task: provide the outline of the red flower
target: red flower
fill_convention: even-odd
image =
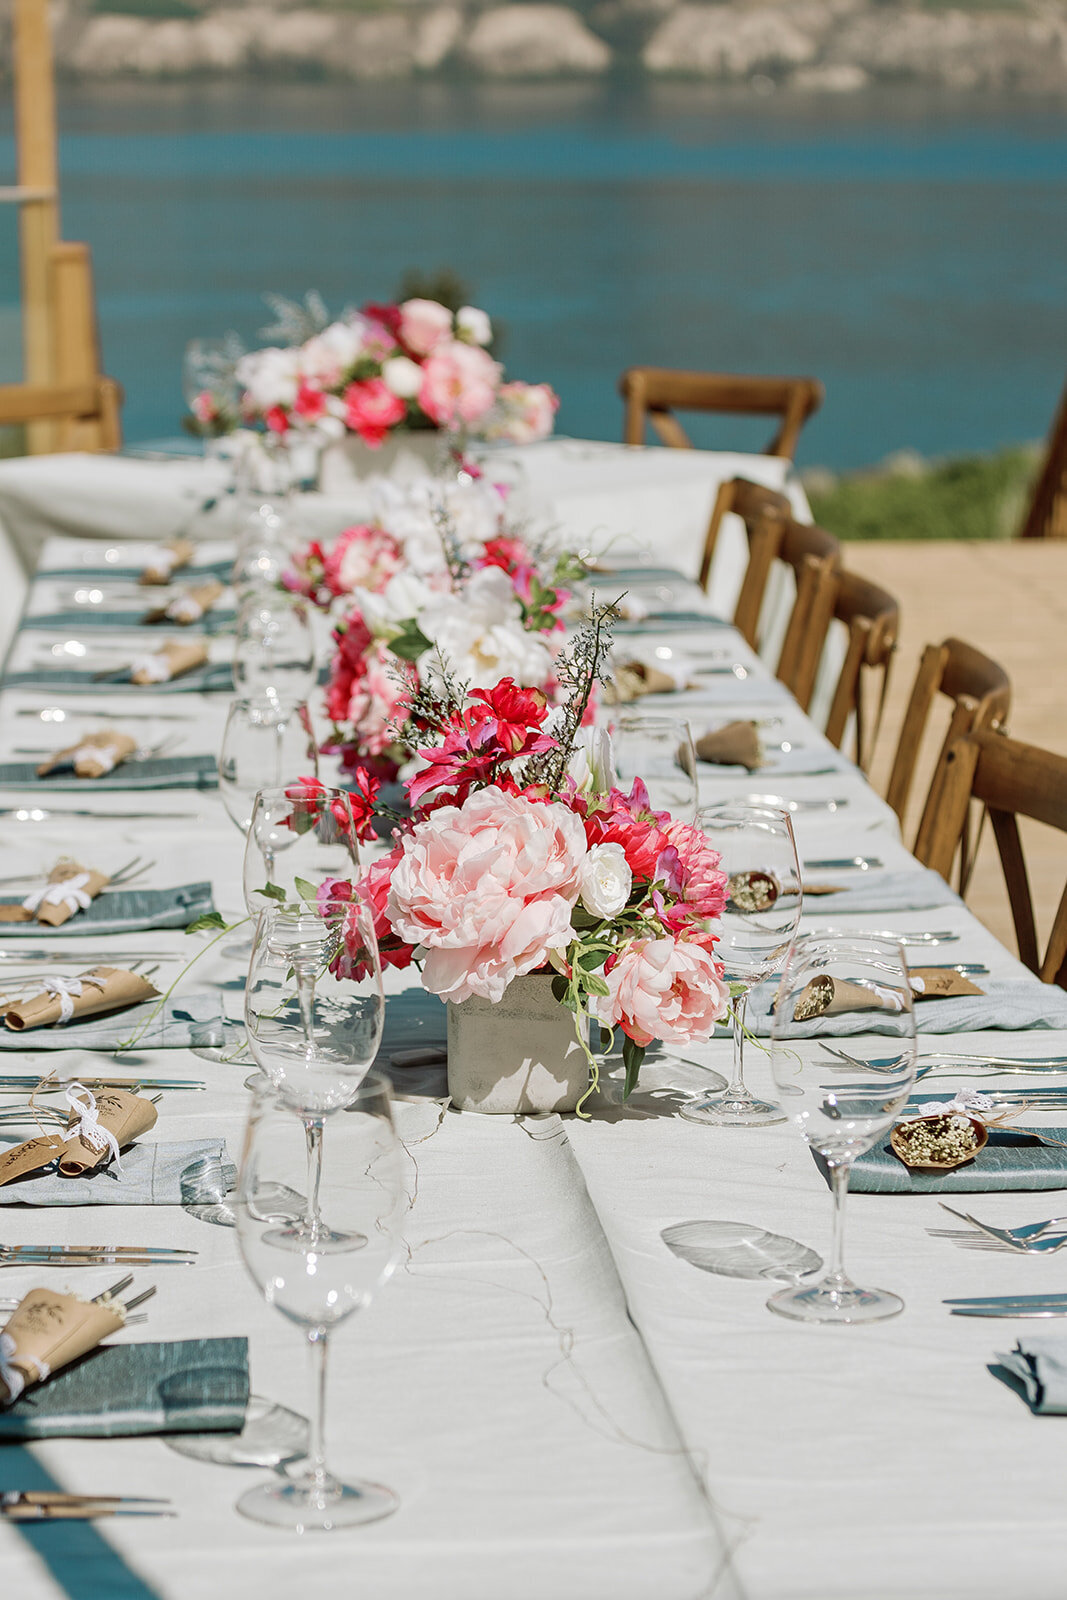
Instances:
[[[361,308],[361,314],[373,322],[381,324],[392,336],[395,341],[399,341],[399,333],[401,322],[401,313],[399,305],[394,303],[381,303],[369,302]]]
[[[277,405],[268,409],[265,414],[265,421],[268,429],[276,434],[283,435],[289,431],[290,423],[288,415],[283,407]]]
[[[354,787],[348,791],[356,839],[362,842],[368,842],[374,839],[373,819],[380,781],[361,765],[354,773]],[[339,825],[346,819],[342,803],[334,802],[334,809]]]
[[[358,434],[370,448],[378,448],[384,441],[390,429],[406,417],[405,401],[394,395],[381,378],[375,377],[356,381],[348,385],[344,392],[346,427]]]
[[[471,690],[472,706],[455,716],[440,746],[421,749],[417,752],[429,765],[407,781],[408,798],[413,807],[430,791],[444,789],[454,790],[453,803],[461,803],[472,788],[501,782],[501,768],[520,758],[555,748],[558,741],[539,731],[547,714],[547,699],[541,690],[520,688],[508,677],[490,690]]]
[[[326,398],[323,391],[302,379],[299,384],[293,409],[296,414],[307,421],[316,421],[326,412]]]
[[[372,636],[358,609],[351,614],[344,625],[336,630],[333,636],[337,647],[330,666],[330,676],[326,696],[326,712],[336,724],[347,721],[356,684],[366,675],[367,668],[365,656],[372,643]]]

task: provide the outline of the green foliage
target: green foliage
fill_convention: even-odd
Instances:
[[[937,463],[919,474],[868,473],[843,478],[827,490],[810,489],[809,497],[816,522],[842,540],[998,540],[1011,538],[1017,530],[1035,469],[1032,451],[1010,449],[991,456],[961,457]]]
[[[130,15],[151,20],[189,20],[201,16],[200,8],[183,0],[92,0],[92,10],[96,13]]]
[[[213,911],[199,917],[185,927],[185,934],[191,934],[203,931],[218,931],[223,932],[228,931],[229,926],[218,911]]]
[[[268,884],[263,887],[254,891],[255,894],[262,896],[276,902],[285,903],[286,899],[286,892],[280,885]]]
[[[419,629],[416,622],[412,620],[405,623],[404,630],[389,641],[389,648],[400,659],[414,662],[432,647],[432,643]]]

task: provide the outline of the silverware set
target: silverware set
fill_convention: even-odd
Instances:
[[[124,887],[140,878],[156,865],[156,860],[144,861],[142,857],[136,855],[130,862],[126,863],[110,875],[108,887]],[[38,871],[0,878],[0,886],[5,887],[21,883],[33,883],[39,881],[42,873]]]
[[[808,871],[870,870],[881,869],[884,864],[880,858],[859,855],[847,857],[810,859],[803,862],[803,870]]]
[[[198,1254],[195,1250],[155,1246],[114,1245],[30,1244],[0,1245],[0,1267],[37,1266],[51,1265],[69,1267],[107,1264],[136,1265],[194,1265]],[[130,1310],[154,1293],[154,1288],[126,1305],[126,1310]],[[110,1294],[121,1292],[132,1280],[127,1278],[114,1288],[103,1293]]]
[[[944,1052],[928,1052],[916,1075],[916,1081],[936,1070],[956,1067],[1008,1073],[1034,1073],[1067,1071],[1067,1055],[1038,1056],[1028,1059]],[[899,1057],[861,1059],[820,1040],[820,1048],[848,1068],[868,1071],[892,1073],[899,1069]],[[973,1075],[969,1072],[960,1072],[961,1076]]]
[[[0,1093],[22,1093],[36,1090],[47,1093],[65,1089],[77,1082],[94,1091],[103,1088],[121,1088],[136,1092],[144,1089],[161,1090],[207,1090],[205,1081],[183,1079],[84,1074],[76,1078],[36,1074],[0,1074]]]
[[[907,932],[896,930],[859,930],[855,932],[835,927],[829,927],[816,930],[810,930],[799,936],[798,942],[805,939],[815,940],[832,937],[850,937],[858,940],[875,939],[891,940],[906,946],[937,946],[943,943],[959,942],[960,935],[950,930]]]
[[[138,748],[125,757],[125,761],[142,761],[156,757],[179,747],[184,741],[184,735],[175,733],[152,746]],[[46,756],[53,753],[52,747],[15,747],[12,754],[30,756]]]
[[[179,820],[189,823],[203,820],[200,812],[128,811],[115,812],[81,808],[48,808],[36,806],[15,806],[11,807],[0,807],[0,816],[7,817],[17,822],[42,822],[72,818],[85,818],[97,821],[159,820]]]
[[[739,804],[768,807],[787,810],[791,813],[822,811],[835,812],[849,804],[848,798],[822,799],[811,798],[790,800],[778,795],[749,794],[740,798]],[[834,863],[834,865],[859,865],[859,858],[855,858],[849,863]],[[815,863],[821,867],[830,863]]]
[[[98,709],[90,711],[71,710],[51,704],[40,708],[20,708],[15,714],[20,717],[31,717],[44,723],[61,723],[73,720],[92,722],[98,720],[125,721],[135,714],[129,711]],[[196,718],[185,713],[158,711],[153,708],[146,720],[192,723]],[[145,719],[144,710],[136,714]]]
[[[981,1222],[970,1214],[957,1211],[943,1202],[939,1202],[942,1209],[978,1230],[978,1236],[973,1242],[986,1246],[990,1245],[1022,1253],[1038,1254],[1054,1252],[1067,1244],[1067,1217],[1055,1217],[1012,1229],[1002,1229]],[[958,1236],[958,1230],[952,1230],[953,1235]]]

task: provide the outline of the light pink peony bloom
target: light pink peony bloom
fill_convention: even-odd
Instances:
[[[461,807],[443,806],[432,812],[403,841],[403,855],[392,876],[387,913],[392,928],[405,943],[426,947],[423,986],[449,1000],[462,1001],[474,995],[499,1002],[512,979],[544,965],[551,950],[565,946],[571,938],[570,916],[579,894],[582,863],[587,849],[581,820],[563,804],[539,802],[492,787],[473,792]]]
[[[439,426],[476,423],[493,408],[501,372],[500,366],[480,347],[454,341],[436,349],[423,364],[423,377],[418,399],[422,410]]]
[[[334,595],[348,594],[358,588],[380,593],[402,564],[399,544],[383,528],[362,524],[343,529],[324,561],[324,579]]]
[[[498,413],[487,431],[488,436],[522,444],[536,442],[551,434],[559,404],[559,398],[549,384],[531,384],[515,381],[500,386]]]
[[[397,661],[382,642],[376,642],[364,656],[365,672],[354,684],[346,719],[352,723],[362,748],[372,755],[381,755],[394,742],[393,723],[404,722],[406,713],[400,706],[410,689],[396,674]]]
[[[444,306],[434,301],[416,298],[403,302],[399,308],[400,314],[399,335],[405,347],[417,356],[426,356],[453,337],[453,314]]]
[[[347,387],[344,394],[346,427],[361,437],[369,448],[378,448],[384,441],[390,429],[406,417],[405,403],[392,393],[380,378],[369,378],[352,382]]]
[[[637,1045],[646,1046],[655,1038],[666,1044],[688,1044],[709,1037],[713,1024],[725,1017],[730,997],[721,966],[704,948],[690,941],[662,938],[653,940],[637,939],[624,950],[610,972],[604,973],[610,994],[594,999],[595,1014],[610,1027],[620,1026]]]

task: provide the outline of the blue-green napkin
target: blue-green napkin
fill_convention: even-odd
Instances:
[[[65,1437],[115,1437],[178,1432],[239,1432],[243,1426],[249,1396],[248,1341],[243,1336],[176,1341],[102,1345],[42,1383],[30,1387],[14,1404],[0,1409],[0,1441]]]
[[[0,1186],[0,1205],[28,1204],[37,1207],[103,1205],[182,1205],[190,1199],[190,1177],[195,1188],[200,1186],[205,1167],[220,1175],[224,1194],[236,1180],[236,1169],[228,1157],[225,1141],[215,1139],[151,1142],[135,1143],[121,1154],[121,1173],[112,1164],[90,1170],[80,1176],[66,1177],[53,1168],[34,1173]],[[4,1137],[0,1145],[3,1150],[24,1141]]]
[[[41,668],[33,670],[9,672],[3,677],[2,686],[7,689],[32,688],[51,693],[56,690],[103,695],[111,689],[127,689],[140,695],[224,691],[231,694],[234,688],[231,664],[227,662],[209,662],[178,677],[146,685],[132,685],[128,672],[121,678],[109,675],[103,682],[93,672],[64,668],[57,669]]]
[[[90,607],[76,609],[27,615],[22,618],[20,625],[24,629],[59,631],[88,628],[115,631],[144,630],[149,634],[165,624],[147,624],[142,621],[144,613],[128,609],[117,611],[103,611]],[[201,634],[219,634],[230,630],[236,619],[236,611],[229,609],[212,607],[186,631],[191,638]],[[152,608],[150,603],[145,606],[146,612]],[[177,626],[171,622],[166,626]]]
[[[50,789],[89,792],[93,790],[122,791],[181,788],[203,790],[218,787],[217,758],[211,754],[147,758],[142,760],[128,759],[103,776],[84,779],[75,775],[72,765],[53,769],[47,776],[38,776],[35,762],[0,763],[0,788]]]
[[[194,920],[214,910],[211,883],[203,882],[167,889],[136,888],[107,890],[93,899],[87,908],[77,912],[62,925],[55,927],[37,922],[0,922],[0,939],[46,938],[50,939],[155,929],[184,928]],[[0,905],[21,904],[21,897],[0,897]]]
[[[39,568],[36,577],[42,579],[66,578],[93,581],[113,579],[138,581],[144,568],[139,566],[63,567]],[[214,578],[225,579],[232,575],[233,557],[205,564],[191,564],[174,568],[172,576],[174,581]],[[150,602],[151,595],[164,585],[145,585],[146,603]]]
[[[981,995],[968,995],[918,1001],[913,1009],[918,1034],[941,1035],[972,1031],[1047,1028],[1067,1030],[1067,992],[1034,977],[1026,976],[1015,979],[976,978],[975,983],[986,991]],[[864,1034],[897,1034],[897,1023],[893,1014],[872,1010],[842,1012],[791,1025],[790,1038],[842,1037]],[[771,1035],[771,1007],[775,992],[774,983],[768,983],[752,993],[745,1018],[757,1037]]]
[[[0,1050],[36,1051],[81,1049],[114,1052],[122,1049],[221,1048],[228,1040],[221,995],[217,991],[189,994],[162,1002],[157,998],[126,1009],[93,1017],[82,1022],[33,1028],[27,1031],[12,1030],[0,1024]]]
[[[1043,1144],[1025,1127],[990,1128],[988,1142],[973,1161],[951,1171],[934,1174],[910,1170],[892,1152],[888,1134],[852,1165],[849,1190],[857,1193],[908,1194],[1021,1191],[1067,1188],[1067,1128],[1041,1129],[1042,1136],[1062,1142],[1058,1144]],[[815,1160],[827,1176],[825,1165],[816,1154]]]
[[[1030,1334],[1019,1340],[1015,1350],[1007,1353],[997,1352],[997,1365],[990,1368],[992,1373],[1018,1392],[1036,1415],[1067,1415],[1067,1340],[1063,1336]]]

